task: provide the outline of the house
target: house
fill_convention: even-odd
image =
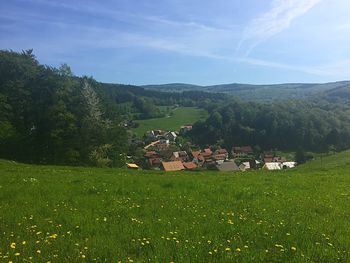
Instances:
[[[163,160],[162,158],[152,158],[148,159],[148,166],[151,168],[160,168],[161,164]]]
[[[217,155],[213,155],[212,158],[217,164],[222,163],[227,159],[227,156],[224,154],[215,154]]]
[[[147,163],[150,168],[159,168],[161,164],[162,160],[161,156],[156,152],[154,151],[147,151],[144,155],[144,156],[147,160]]]
[[[171,141],[175,141],[177,137],[177,136],[175,132],[169,132],[165,134],[164,137],[165,138]]]
[[[188,155],[186,151],[179,151],[177,152],[173,152],[171,159],[173,161],[179,161],[183,162],[188,161]]]
[[[145,150],[148,150],[150,148],[154,149],[158,151],[162,151],[168,149],[170,145],[169,140],[163,139],[162,139],[152,142],[144,147]]]
[[[162,166],[165,171],[177,171],[184,170],[185,168],[181,161],[174,161],[170,162],[162,162]]]
[[[296,162],[283,162],[282,164],[282,168],[285,169],[291,168],[295,168],[297,164]]]
[[[240,170],[245,171],[251,169],[250,164],[250,162],[242,162],[240,166],[239,165]]]
[[[149,131],[147,131],[144,135],[146,138],[153,139],[155,138],[155,134],[153,130]]]
[[[215,151],[212,156],[215,161],[217,164],[221,164],[226,160],[228,159],[228,153],[226,149],[219,149]]]
[[[131,163],[127,163],[127,168],[132,169],[139,169],[139,166],[137,164]]]
[[[157,152],[153,151],[147,151],[144,155],[144,157],[148,159],[149,158],[159,158],[160,156]]]
[[[216,165],[217,164],[214,158],[213,157],[210,157],[206,158],[204,163],[203,165],[207,168],[214,168]]]
[[[282,165],[280,163],[276,162],[267,162],[263,167],[263,169],[272,170],[280,170],[282,169]]]
[[[273,158],[273,162],[281,162],[279,163],[287,162],[287,159],[284,157],[276,156]]]
[[[240,166],[238,167],[243,171],[245,171],[251,169],[257,169],[260,163],[259,161],[253,159],[246,161],[242,162]]]
[[[202,155],[205,156],[211,156],[213,153],[210,148],[206,148],[202,151]]]
[[[211,158],[213,153],[210,148],[207,148],[205,149],[201,152],[201,156],[206,160],[209,158]]]
[[[250,155],[254,153],[252,147],[250,146],[240,146],[238,147],[234,147],[232,148],[232,152],[231,152],[233,157],[235,158],[239,158],[245,156]]]
[[[193,162],[200,166],[204,163],[205,160],[203,156],[202,156],[200,151],[192,151],[191,154],[193,158],[192,161]]]
[[[197,164],[196,164],[193,162],[183,162],[183,166],[184,166],[186,170],[193,170],[197,168]]]
[[[224,162],[221,164],[217,164],[216,167],[219,171],[240,171],[239,167],[237,165],[234,161],[226,161],[228,162]]]
[[[269,153],[265,153],[264,155],[263,153],[262,159],[264,162],[265,163],[269,163],[274,161],[274,155]]]
[[[215,155],[225,155],[227,159],[229,155],[226,149],[222,148],[219,149],[218,149],[212,154]]]

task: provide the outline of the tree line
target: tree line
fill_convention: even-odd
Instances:
[[[68,65],[63,65],[57,69],[39,64],[31,50],[20,53],[9,51],[0,51],[0,158],[12,159],[26,162],[41,163],[121,166],[125,164],[125,154],[127,146],[125,130],[118,125],[120,117],[115,107],[104,97],[99,94],[99,84],[91,78],[86,77],[80,78],[74,77]]]
[[[214,144],[221,144],[229,149],[235,145],[250,145],[263,150],[275,149],[288,150],[296,150],[300,148],[311,151],[319,151],[323,152],[331,150],[342,150],[350,148],[350,110],[349,103],[339,103],[335,104],[319,98],[311,99],[277,101],[269,103],[245,102],[235,99],[223,105],[218,105],[207,108],[210,114],[207,120],[198,122],[195,124],[189,136],[193,142],[202,146]]]

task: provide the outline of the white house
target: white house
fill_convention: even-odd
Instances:
[[[276,162],[267,162],[263,167],[263,169],[272,170],[281,170],[283,166],[280,163]]]
[[[296,166],[296,162],[283,162],[282,165],[283,168],[295,168]]]

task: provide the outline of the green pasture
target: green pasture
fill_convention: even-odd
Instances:
[[[166,117],[153,119],[141,120],[135,121],[140,124],[137,128],[131,130],[139,137],[142,137],[146,131],[151,130],[159,129],[164,130],[175,131],[179,129],[182,125],[188,124],[192,124],[199,120],[205,120],[207,117],[207,113],[205,110],[194,107],[179,107],[172,110],[172,115]]]
[[[210,171],[169,173],[153,171],[132,171],[121,169],[108,169],[30,165],[0,160],[0,262],[350,262],[350,151],[316,160],[292,170],[270,172],[266,171],[223,173]]]

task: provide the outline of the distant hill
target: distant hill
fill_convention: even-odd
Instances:
[[[324,93],[322,94],[327,95],[326,91],[330,91],[329,95],[333,96],[342,92],[348,92],[348,88],[350,85],[350,81],[338,81],[340,82],[322,83],[297,83],[281,84],[263,85],[241,84],[237,83],[206,86],[193,85],[191,84],[178,83],[159,85],[146,85],[141,87],[146,89],[169,92],[179,92],[193,90],[199,90],[214,93],[224,93],[239,97],[244,100],[265,101],[278,99],[303,98],[314,95]]]
[[[343,99],[350,100],[350,84],[346,84],[348,85],[341,86],[328,90],[324,91],[322,94],[322,96],[327,98],[330,100],[339,99]]]

